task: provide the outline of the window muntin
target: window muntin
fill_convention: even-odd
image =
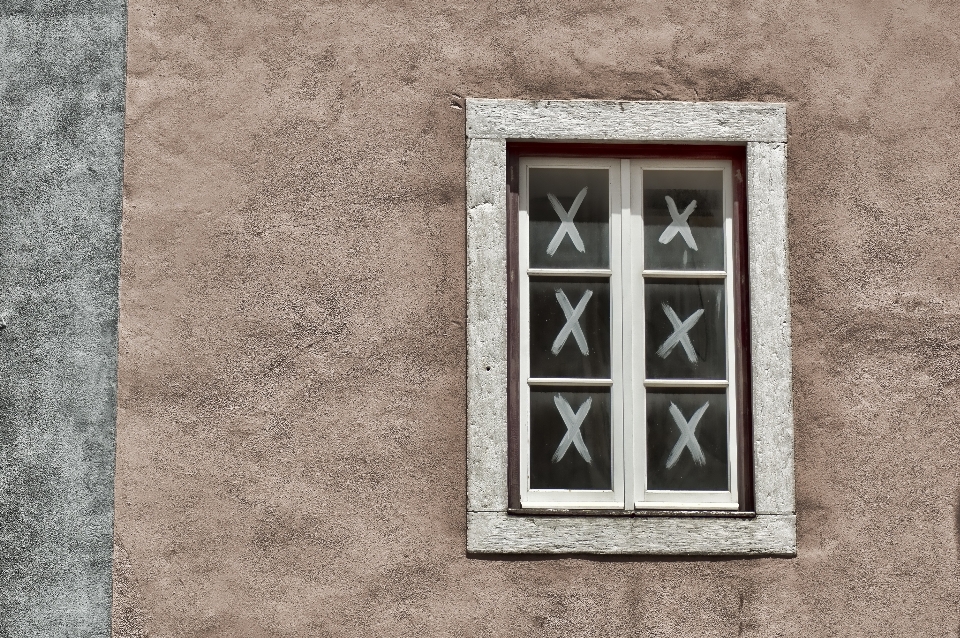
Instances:
[[[732,166],[729,160],[529,158],[519,161],[518,251],[520,502],[523,509],[738,509],[738,442],[735,317]]]

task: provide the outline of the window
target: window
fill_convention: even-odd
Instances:
[[[507,365],[519,365],[519,383],[507,387],[520,409],[507,420],[519,443],[507,462],[512,479],[511,509],[601,509],[748,510],[748,468],[738,466],[749,451],[743,449],[750,413],[737,407],[748,391],[737,377],[748,355],[741,335],[747,330],[737,301],[746,295],[737,259],[742,243],[742,227],[733,224],[744,199],[733,174],[743,175],[743,147],[687,147],[684,159],[675,147],[646,147],[508,144],[509,190],[519,210],[508,204],[508,217],[517,216],[517,238],[509,237],[508,271],[516,289],[510,311],[518,314],[508,347],[517,351]],[[596,152],[609,157],[582,157]]]
[[[467,105],[468,449],[467,542],[469,551],[716,554],[795,554],[791,382],[786,264],[785,115],[783,105],[469,100]]]

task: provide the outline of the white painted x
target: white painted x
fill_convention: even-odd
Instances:
[[[593,400],[589,398],[578,408],[576,415],[567,401],[558,394],[554,398],[555,404],[566,426],[567,431],[552,458],[553,463],[559,462],[564,456],[572,443],[583,458],[588,463],[592,463],[591,456],[582,437],[580,428],[588,413]]]
[[[565,237],[569,235],[571,240],[578,251],[584,253],[585,247],[573,220],[588,191],[586,186],[578,193],[568,213],[552,193],[547,196],[555,212],[561,220],[561,224],[546,249],[548,255],[553,256]]]
[[[665,197],[672,221],[670,225],[665,229],[659,238],[660,244],[668,244],[679,233],[690,248],[697,252],[698,247],[688,224],[688,219],[694,211],[696,207],[696,200],[693,200],[685,209],[682,214],[678,212],[677,206],[674,201],[669,195]]]
[[[673,327],[674,331],[664,342],[656,352],[662,358],[666,358],[679,343],[681,345],[691,363],[696,363],[697,355],[694,349],[688,333],[704,313],[704,309],[699,309],[682,322],[674,311],[667,303],[663,303],[662,308]]]
[[[554,355],[558,355],[572,332],[582,354],[589,355],[589,349],[585,336],[580,325],[579,320],[589,300],[592,296],[592,291],[587,289],[575,308],[572,307],[564,292],[559,289],[555,289],[556,298],[564,313],[566,322],[553,343],[551,350]]]
[[[671,402],[669,412],[680,430],[681,435],[671,452],[666,462],[666,468],[672,468],[678,461],[684,449],[689,449],[691,456],[697,465],[705,465],[706,459],[695,433],[699,422],[709,405],[708,401],[696,411],[689,421],[685,419],[677,406]]]

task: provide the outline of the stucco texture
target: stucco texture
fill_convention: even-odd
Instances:
[[[133,0],[129,7],[129,31],[116,492],[114,633],[118,636],[957,636],[960,575],[957,537],[960,304],[955,288],[960,272],[957,157],[960,153],[960,5],[949,2],[816,2],[348,3],[334,4]],[[788,194],[795,393],[798,554],[796,559],[476,558],[465,555],[465,294],[464,97],[761,100],[789,103]]]

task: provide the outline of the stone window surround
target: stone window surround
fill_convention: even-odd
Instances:
[[[786,152],[786,107],[775,103],[734,103],[498,100],[468,98],[466,104],[467,310],[467,551],[471,553],[568,553],[695,555],[796,555],[796,523],[794,490],[792,384],[787,249]],[[558,140],[576,142],[740,143],[746,145],[749,278],[751,339],[755,517],[689,516],[527,516],[508,513],[507,460],[507,381],[506,140]]]

